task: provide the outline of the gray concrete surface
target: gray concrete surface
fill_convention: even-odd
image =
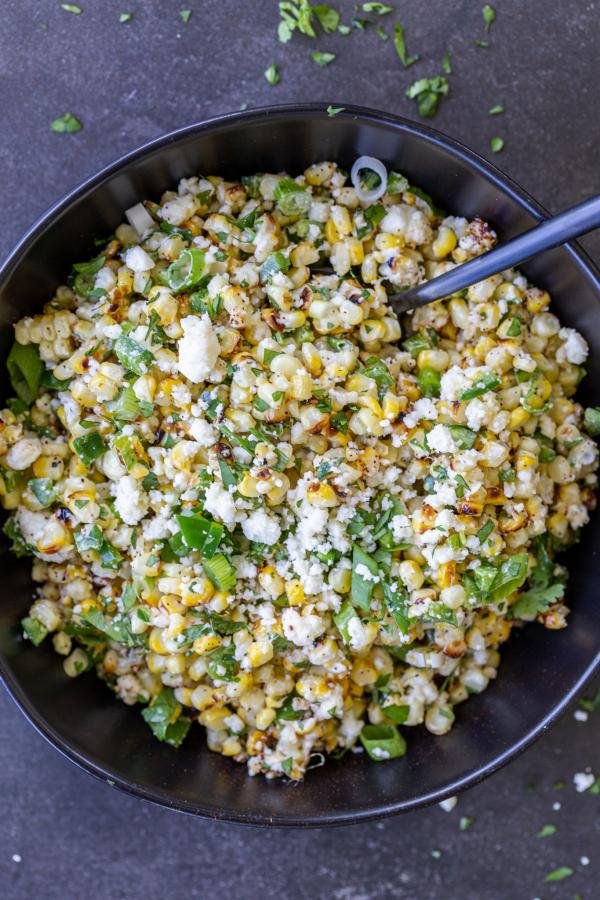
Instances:
[[[373,29],[346,37],[294,38],[285,48],[276,41],[277,5],[269,0],[236,3],[232,0],[80,0],[82,15],[66,14],[55,0],[3,0],[0,24],[0,258],[49,203],[118,155],[167,130],[242,106],[300,100],[359,103],[416,117],[416,108],[403,94],[414,78],[438,74],[443,53],[452,53],[451,94],[432,123],[490,157],[554,212],[597,191],[600,123],[597,89],[600,3],[589,0],[498,0],[487,50],[474,45],[484,36],[480,2],[430,0],[412,4],[390,0],[395,12],[376,21],[392,34],[394,20],[404,22],[410,52],[420,52],[423,60],[406,72]],[[126,797],[73,768],[35,734],[5,694],[0,694],[0,782],[3,806],[0,822],[0,895],[11,898],[175,898],[192,897],[331,898],[335,900],[525,900],[598,896],[600,797],[575,791],[571,777],[590,765],[600,776],[600,709],[582,724],[570,713],[533,748],[507,768],[462,797],[451,814],[434,807],[392,820],[338,830],[267,832],[194,820]],[[49,123],[66,111],[76,114],[85,126],[79,134],[51,134]],[[331,66],[319,69],[308,56],[314,47],[339,54]],[[573,868],[573,877],[555,884],[543,883],[546,872],[562,865]],[[271,88],[262,73],[273,61],[280,65],[281,83]],[[506,149],[494,157],[489,150],[489,138],[504,136]],[[583,243],[600,260],[600,236],[595,234]],[[536,838],[537,831],[550,822],[558,829],[552,837]],[[337,5],[350,20],[355,4],[344,0]],[[486,110],[502,102],[505,115],[491,118]],[[178,16],[181,7],[194,11],[187,25]],[[135,14],[127,24],[117,22],[123,10]],[[474,819],[468,830],[460,831],[461,816]]]

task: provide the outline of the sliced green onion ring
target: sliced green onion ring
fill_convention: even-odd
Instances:
[[[385,194],[387,189],[388,174],[385,166],[379,159],[368,156],[360,156],[354,163],[351,170],[351,180],[357,195],[360,200],[365,203],[373,203]],[[365,191],[361,182],[361,174],[364,170],[375,174],[379,179],[379,183],[374,187]]]

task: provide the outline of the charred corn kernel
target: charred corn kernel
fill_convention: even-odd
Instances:
[[[500,517],[498,525],[500,532],[504,534],[509,534],[515,532],[524,527],[527,521],[527,515],[523,512],[515,512],[511,515]]]
[[[511,411],[510,416],[509,427],[512,429],[516,429],[522,427],[530,419],[530,415],[524,408],[520,407]]]
[[[216,635],[212,635],[202,635],[193,642],[192,647],[194,653],[201,655],[208,653],[220,646],[222,640]]]
[[[552,535],[560,540],[564,540],[567,536],[569,528],[569,524],[566,516],[562,513],[555,513],[549,517],[547,524],[548,524],[548,528]]]
[[[412,560],[403,560],[398,567],[398,574],[406,588],[410,590],[417,590],[422,587],[425,579],[420,566]]]
[[[301,581],[297,579],[293,579],[285,584],[285,593],[290,606],[298,606],[303,604],[305,600],[305,592]]]
[[[457,578],[457,572],[456,563],[453,561],[441,564],[438,578],[438,582],[441,588],[448,588],[456,584]]]
[[[339,503],[337,495],[333,487],[327,483],[322,482],[309,485],[307,492],[307,498],[309,502],[316,506],[323,508],[336,507]]]
[[[254,668],[264,665],[272,659],[274,652],[272,643],[268,640],[262,640],[260,641],[253,641],[248,648],[247,655],[250,665]]]

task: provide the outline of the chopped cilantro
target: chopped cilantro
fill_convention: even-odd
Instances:
[[[489,109],[488,113],[490,114],[488,115],[498,115],[504,113],[505,109],[504,105],[498,104]]]
[[[485,4],[482,10],[482,14],[484,23],[485,31],[489,32],[492,25],[496,18],[496,11],[490,4]]]
[[[431,117],[435,115],[441,97],[449,95],[449,84],[447,80],[444,76],[436,76],[431,78],[421,78],[414,82],[406,91],[406,96],[410,99],[415,99],[417,103],[419,114],[423,117]]]
[[[56,119],[52,122],[50,127],[52,132],[59,133],[71,133],[78,132],[83,127],[81,122],[71,113],[67,112],[62,116]]]
[[[274,85],[278,84],[280,80],[280,76],[279,71],[277,65],[272,64],[265,70],[264,75],[266,79],[270,85]]]
[[[490,147],[493,153],[501,152],[504,146],[504,142],[503,138],[497,136],[490,139]]]
[[[180,18],[184,24],[188,23],[192,15],[192,10],[188,9],[182,9],[179,13]]]
[[[324,67],[330,64],[336,58],[336,54],[329,52],[315,51],[311,51],[311,57],[314,62],[321,67]]]
[[[407,51],[404,30],[401,23],[397,22],[394,27],[394,45],[396,52],[404,67],[408,68],[419,60],[420,56],[417,54],[410,56]]]
[[[344,111],[344,107],[336,107],[329,105],[326,110],[329,117],[333,117],[337,116],[340,112]]]

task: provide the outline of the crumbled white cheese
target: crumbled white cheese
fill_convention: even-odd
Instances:
[[[595,783],[595,775],[591,772],[579,772],[574,774],[573,781],[576,791],[581,793],[586,791]]]
[[[42,445],[40,439],[36,437],[25,437],[15,443],[8,451],[6,455],[6,461],[11,468],[18,471],[23,471],[30,467],[38,458],[41,454],[42,450]]]
[[[574,710],[574,716],[575,720],[582,722],[588,722],[588,714],[585,710],[579,709]]]
[[[438,412],[434,402],[428,398],[422,398],[415,402],[412,409],[404,418],[404,424],[409,428],[415,427],[418,422],[422,420],[435,420],[438,416]]]
[[[564,350],[564,356],[568,362],[575,365],[579,365],[586,361],[589,351],[588,345],[585,340],[575,329],[564,327],[559,330],[559,336],[564,342],[564,346],[557,353],[557,360],[561,350]]]
[[[126,475],[119,480],[114,489],[115,493],[115,506],[118,513],[122,520],[128,525],[136,525],[144,516],[148,507],[148,500],[147,495],[137,480],[132,475]]]
[[[204,313],[202,317],[188,316],[182,319],[181,323],[184,333],[178,344],[178,363],[179,371],[194,384],[200,383],[209,377],[219,356],[220,346],[208,315]]]
[[[487,413],[486,405],[479,398],[475,398],[466,405],[465,413],[467,425],[472,431],[478,431],[484,423],[486,419]]]
[[[430,449],[435,452],[440,453],[451,453],[456,451],[457,447],[448,428],[444,425],[436,425],[427,435],[427,442]]]
[[[454,401],[458,400],[463,391],[470,386],[470,382],[465,373],[459,366],[453,366],[441,376],[440,393],[441,399],[445,400]]]
[[[154,267],[155,263],[151,256],[140,246],[135,246],[130,248],[125,252],[124,259],[126,266],[136,273],[141,272],[148,272]]]
[[[244,535],[251,541],[272,545],[278,541],[281,534],[281,528],[277,521],[273,516],[269,516],[263,509],[257,509],[244,519],[241,524]]]
[[[218,439],[218,435],[214,427],[205,419],[194,419],[190,425],[188,433],[195,441],[203,447],[208,447],[213,445]]]
[[[234,523],[236,519],[236,507],[232,495],[219,484],[215,482],[207,488],[205,498],[204,509],[217,519],[228,525]]]
[[[292,608],[285,608],[282,614],[282,624],[285,637],[296,645],[302,647],[308,646],[325,631],[325,621],[318,616],[312,613],[303,616],[296,610]]]
[[[449,812],[454,809],[457,804],[457,796],[453,796],[440,801],[439,805],[445,812]]]

